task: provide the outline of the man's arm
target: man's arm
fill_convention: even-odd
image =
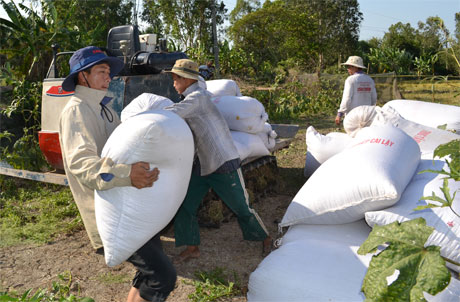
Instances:
[[[351,102],[352,98],[353,91],[351,82],[350,81],[350,77],[348,77],[345,82],[344,87],[344,89],[342,99],[335,121],[336,124],[339,125],[341,119],[345,114],[348,110],[348,108]]]
[[[149,171],[144,168],[147,163],[137,165],[115,164],[111,158],[102,158],[98,155],[96,142],[94,137],[93,132],[98,126],[96,122],[91,120],[83,120],[82,115],[92,116],[92,112],[82,112],[86,109],[77,110],[74,106],[74,108],[70,108],[61,116],[60,127],[60,132],[61,146],[68,169],[67,173],[72,173],[80,182],[91,189],[106,190],[115,187],[132,185],[138,188],[140,187],[151,186],[153,182],[158,178],[158,171]]]

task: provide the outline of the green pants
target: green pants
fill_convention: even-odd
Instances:
[[[214,173],[206,176],[202,176],[192,173],[186,197],[177,214],[174,221],[175,241],[175,246],[190,245],[200,245],[200,239],[199,228],[197,214],[198,208],[210,187],[221,199],[236,215],[245,240],[262,241],[269,235],[262,221],[255,211],[249,206],[248,199],[248,195],[244,187],[244,180],[242,176],[241,168],[232,172],[221,174]]]

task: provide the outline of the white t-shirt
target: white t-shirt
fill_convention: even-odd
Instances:
[[[342,100],[338,112],[340,114],[346,114],[356,107],[364,105],[375,105],[377,100],[377,95],[373,79],[366,74],[362,72],[357,72],[347,78],[345,82]]]

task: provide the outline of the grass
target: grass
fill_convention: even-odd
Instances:
[[[189,295],[188,298],[193,302],[200,302],[217,301],[224,297],[228,298],[237,295],[241,293],[240,287],[237,282],[231,282],[226,274],[223,268],[218,267],[211,271],[199,271],[195,272],[195,276],[197,280],[191,281],[183,281],[187,284],[192,284],[195,288],[195,292]],[[237,277],[234,273],[234,279],[237,279]]]
[[[107,273],[103,273],[97,276],[95,279],[106,284],[123,284],[128,283],[131,281],[132,277],[124,274],[119,275],[111,273],[112,272],[105,272]]]
[[[0,247],[21,244],[43,244],[62,234],[68,234],[81,229],[83,226],[71,193],[69,188],[50,184],[24,180],[5,176],[0,176],[0,216],[1,220],[0,225]]]
[[[431,102],[453,105],[460,106],[460,80],[449,80],[447,81],[439,77],[437,78],[420,80],[410,81],[399,81],[398,86],[405,99],[426,101]]]
[[[71,289],[72,282],[72,278],[71,273],[67,271],[57,276],[59,280],[52,283],[52,289],[39,289],[34,292],[30,289],[25,292],[21,294],[14,291],[8,293],[4,292],[0,292],[0,301],[38,302],[95,302],[94,299],[87,297],[80,297],[80,295],[75,296],[75,295],[70,293]]]
[[[337,127],[334,122],[335,116],[321,115],[318,115],[307,118],[309,119],[300,119],[290,123],[299,125],[299,130],[295,137],[295,140],[290,144],[289,148],[283,149],[276,153],[278,169],[280,174],[278,179],[283,179],[284,182],[282,190],[284,194],[289,194],[294,196],[303,185],[306,180],[303,173],[303,168],[305,164],[306,146],[305,136],[306,134],[306,130],[309,126],[313,126],[318,131],[323,134],[326,134],[330,132],[343,132],[343,129]]]

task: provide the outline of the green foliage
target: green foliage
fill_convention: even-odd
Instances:
[[[322,80],[312,85],[303,84],[300,82],[292,82],[282,85],[274,85],[272,89],[264,90],[256,90],[248,91],[247,95],[251,96],[259,100],[264,106],[271,122],[295,120],[303,117],[326,114],[334,114],[339,105],[341,97],[341,91],[335,88],[332,83],[326,80]]]
[[[64,233],[69,233],[82,228],[82,223],[76,205],[73,201],[72,195],[69,188],[45,183],[40,183],[33,181],[25,181],[18,179],[5,176],[0,176],[0,223],[0,246],[4,246],[27,242],[43,243],[48,242],[57,235]]]
[[[432,191],[432,196],[424,196],[419,199],[422,200],[429,200],[437,202],[438,204],[427,203],[429,204],[425,206],[419,206],[414,209],[414,211],[437,207],[451,207],[455,198],[456,192],[451,196],[449,187],[448,186],[448,180],[444,178],[443,182],[443,186],[440,188],[444,196],[444,199],[441,198],[437,196]]]
[[[438,57],[439,58],[437,54],[433,55],[423,55],[419,57],[415,57],[414,61],[415,69],[417,73],[418,76],[424,75],[431,74],[434,72],[434,64],[438,61]]]
[[[7,59],[14,67],[14,72],[13,76],[18,79],[25,79],[33,81],[43,80],[50,62],[52,53],[51,46],[53,43],[58,42],[64,46],[72,46],[72,49],[78,45],[75,41],[78,34],[76,31],[67,29],[63,24],[73,12],[76,2],[67,2],[66,13],[61,16],[63,21],[57,20],[57,13],[52,1],[43,1],[43,17],[36,12],[24,5],[20,3],[16,5],[13,1],[8,3],[3,0],[1,0],[1,4],[11,20],[0,18],[0,27],[3,32],[5,41],[0,44],[0,54],[6,55]],[[25,12],[26,16],[22,15],[21,10]]]
[[[358,40],[359,24],[362,19],[362,15],[359,11],[357,1],[351,0],[343,1],[321,0],[309,1],[278,0],[274,1],[266,1],[261,9],[254,10],[235,21],[229,29],[229,35],[236,48],[242,49],[245,53],[254,57],[253,67],[258,74],[264,62],[269,62],[272,66],[276,66],[281,62],[292,60],[302,67],[314,70],[336,61],[337,56],[351,52]]]
[[[193,48],[205,47],[207,54],[212,54],[213,39],[212,38],[212,6],[215,1],[207,0],[144,0],[144,7],[142,19],[152,25],[152,28],[156,30],[159,36],[171,36],[177,45],[188,53]],[[219,2],[216,8],[216,22],[218,26],[224,23],[224,15],[227,11],[223,2]]]
[[[449,168],[447,171],[443,169],[441,170],[424,170],[418,173],[424,173],[428,172],[441,174],[446,175],[443,181],[443,186],[440,188],[444,198],[436,196],[433,191],[431,196],[425,196],[421,197],[421,200],[426,200],[435,201],[437,204],[429,203],[425,206],[419,206],[413,210],[420,210],[428,208],[441,207],[452,207],[455,197],[457,192],[455,191],[451,196],[450,189],[448,186],[448,179],[452,179],[456,181],[460,181],[460,140],[453,140],[453,141],[440,145],[435,149],[434,153],[434,157],[441,158],[447,156],[451,159],[446,159],[446,162]]]
[[[4,147],[0,147],[0,161],[5,161],[15,168],[22,169],[40,171],[40,169],[47,166],[46,161],[38,145],[38,132],[41,128],[41,94],[42,86],[41,82],[33,82],[26,80],[17,80],[8,73],[4,73],[0,78],[8,85],[12,85],[13,89],[10,93],[5,93],[2,97],[8,99],[9,106],[0,111],[0,112],[7,117],[19,116],[23,127],[23,136],[19,138],[15,137],[8,132],[0,133],[0,140],[5,139],[11,141],[14,139],[14,144],[12,148]]]
[[[217,301],[219,299],[225,297],[231,297],[239,293],[239,291],[233,282],[228,281],[222,268],[218,267],[212,271],[208,272],[202,271],[195,272],[195,277],[199,280],[196,280],[190,283],[195,287],[195,292],[189,295],[188,297],[190,301],[197,302]]]
[[[401,223],[397,222],[383,226],[375,225],[367,240],[359,247],[358,254],[362,255],[376,252],[379,246],[385,248],[377,255],[373,256],[363,282],[362,290],[369,301],[425,301],[423,291],[433,295],[445,289],[450,281],[451,276],[440,253],[440,248],[436,246],[423,247],[434,228],[428,226],[422,217]],[[393,276],[397,272],[397,278],[389,285],[387,279]]]
[[[94,299],[86,297],[77,297],[80,295],[74,296],[76,295],[70,293],[70,290],[72,282],[72,277],[69,271],[65,272],[65,273],[58,275],[60,282],[53,282],[52,288],[51,290],[43,289],[39,289],[33,294],[31,288],[22,294],[18,294],[14,292],[8,293],[4,292],[0,292],[0,302],[14,301],[23,302],[94,302]]]
[[[378,73],[393,72],[400,74],[409,74],[412,62],[412,55],[408,52],[404,50],[400,50],[396,48],[387,47],[381,49],[371,48],[368,57],[369,62],[371,65],[371,70]]]

